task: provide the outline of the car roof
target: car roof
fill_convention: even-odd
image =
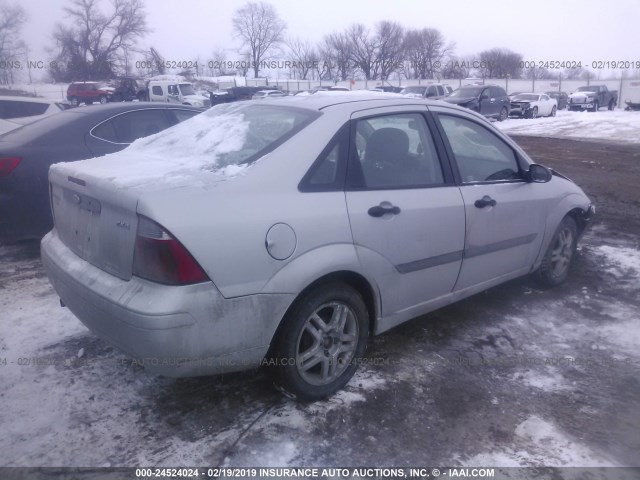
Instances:
[[[123,102],[72,108],[37,120],[25,126],[8,132],[0,137],[0,141],[11,141],[20,142],[38,138],[51,132],[55,129],[62,128],[76,124],[81,125],[89,121],[98,123],[118,114],[136,110],[159,109],[181,109],[199,112],[203,110],[187,105],[166,103],[162,102]]]
[[[372,108],[389,106],[408,105],[438,105],[442,107],[443,103],[437,100],[415,99],[397,93],[383,92],[375,92],[367,90],[358,90],[354,91],[319,91],[313,94],[289,96],[271,99],[265,99],[260,105],[277,105],[281,106],[285,105],[294,107],[307,108],[314,110],[322,110],[334,106],[350,104],[358,109],[363,108]]]

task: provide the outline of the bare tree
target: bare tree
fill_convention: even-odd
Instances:
[[[404,56],[404,29],[399,23],[387,21],[382,21],[377,24],[376,29],[376,36],[375,40],[377,52],[376,53],[376,61],[380,68],[380,80],[388,80],[391,74],[401,69]]]
[[[340,80],[344,81],[350,78],[354,72],[354,66],[352,62],[352,45],[346,33],[333,33],[325,37],[318,50],[321,61],[321,69],[317,72],[320,79]]]
[[[24,9],[18,5],[8,5],[1,1],[0,6],[0,61],[5,65],[9,65],[19,62],[19,58],[26,55],[27,49],[25,44],[20,38],[20,34],[23,26],[27,18]],[[4,68],[0,70],[0,84],[12,83],[13,79],[13,68]]]
[[[297,38],[295,39],[290,39],[287,43],[291,60],[295,62],[295,66],[292,70],[293,78],[306,80],[308,76],[313,74],[318,57],[313,46],[309,41]]]
[[[366,80],[374,80],[378,78],[380,66],[376,61],[377,53],[376,41],[371,34],[368,28],[362,24],[353,24],[347,30],[346,35],[351,45],[351,61],[356,68],[363,73]]]
[[[218,48],[213,51],[211,59],[208,64],[209,69],[211,76],[219,76],[228,75],[229,70],[227,68],[227,54],[224,48]]]
[[[405,46],[406,58],[409,63],[409,67],[406,72],[409,78],[414,78],[433,79],[439,74],[444,66],[446,58],[452,54],[456,46],[452,43],[447,44],[444,37],[439,30],[432,28],[426,28],[419,30],[410,30],[405,33]]]
[[[488,50],[479,53],[480,67],[480,72],[483,77],[488,78],[505,78],[509,76],[512,78],[520,78],[522,70],[521,66],[522,62],[522,55],[504,48],[495,48]]]
[[[56,80],[71,80],[81,78],[86,80],[97,79],[113,76],[118,66],[118,62],[126,48],[132,47],[135,40],[144,35],[147,31],[143,0],[111,0],[111,13],[105,14],[100,10],[98,0],[70,0],[70,6],[63,8],[71,26],[58,25],[53,36],[58,49],[58,71],[53,73]]]
[[[478,58],[474,56],[464,57],[451,56],[447,57],[445,65],[441,71],[442,78],[455,79],[462,79],[470,77],[473,71],[479,63]]]
[[[258,77],[261,62],[268,58],[269,54],[283,43],[286,25],[279,17],[274,7],[266,2],[250,2],[236,11],[232,19],[232,24],[235,35],[242,40],[242,47],[249,56],[254,72],[254,77]]]
[[[525,70],[524,73],[524,77],[527,79],[533,79],[537,80],[557,78],[558,74],[548,69],[543,67],[539,68],[532,67]]]

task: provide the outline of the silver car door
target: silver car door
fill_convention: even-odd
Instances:
[[[544,236],[545,221],[552,192],[546,184],[528,183],[523,179],[523,166],[514,149],[484,122],[464,113],[442,113],[437,113],[437,119],[442,130],[449,153],[455,160],[453,164],[456,169],[466,211],[466,235],[462,268],[454,290],[459,290],[503,277],[512,277],[527,273],[535,261]]]
[[[406,314],[413,308],[452,291],[460,269],[464,242],[464,205],[459,189],[454,185],[451,170],[441,165],[440,156],[445,156],[442,144],[437,148],[424,116],[425,106],[376,109],[353,113],[350,160],[347,181],[346,198],[353,238],[361,265],[376,281],[380,292],[383,317]]]

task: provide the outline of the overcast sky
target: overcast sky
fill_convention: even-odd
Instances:
[[[568,60],[588,62],[599,60],[640,60],[640,0],[539,0],[535,1],[493,0],[474,1],[426,0],[269,0],[288,27],[287,35],[317,41],[328,33],[342,30],[356,21],[371,26],[382,19],[396,21],[409,28],[435,27],[448,39],[456,44],[455,54],[462,56],[495,47],[505,47],[523,55],[525,60]],[[139,47],[155,46],[168,61],[194,60],[198,55],[202,63],[212,59],[212,52],[219,47],[229,49],[227,60],[240,59],[235,52],[238,44],[232,37],[231,19],[234,11],[247,2],[238,0],[146,0],[147,22],[152,31],[141,41]],[[50,44],[55,23],[66,21],[62,8],[69,0],[20,0],[29,17],[22,36],[30,46],[32,58],[49,59],[46,49]],[[109,0],[100,0],[104,9],[109,8]]]

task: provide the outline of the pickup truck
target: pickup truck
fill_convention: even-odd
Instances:
[[[606,85],[591,85],[579,87],[574,93],[569,95],[568,106],[569,111],[588,110],[593,112],[598,111],[600,107],[607,106],[609,110],[613,110],[617,104],[618,100],[618,91],[609,91]]]

